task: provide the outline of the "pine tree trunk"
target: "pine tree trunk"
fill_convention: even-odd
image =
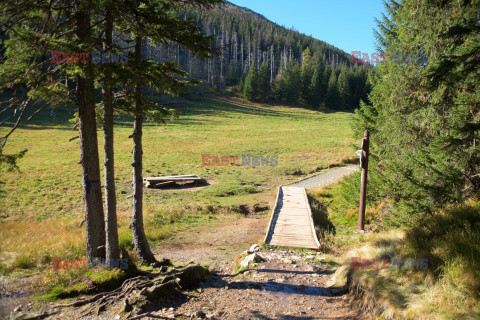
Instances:
[[[143,216],[143,175],[142,171],[143,167],[142,127],[143,126],[142,103],[141,85],[137,84],[135,88],[135,96],[134,100],[135,106],[134,129],[133,136],[133,161],[132,165],[133,169],[133,212],[130,227],[132,231],[133,241],[137,256],[143,264],[151,264],[157,262],[150,248],[144,231]],[[141,52],[141,37],[136,37],[135,54],[137,59],[139,59]]]
[[[111,70],[106,70],[105,73],[103,93],[104,103],[104,117],[103,121],[104,139],[104,159],[105,181],[106,215],[106,254],[107,264],[109,267],[109,261],[120,258],[120,254],[117,225],[116,202],[115,174],[114,163],[114,142],[113,101],[112,74]],[[112,41],[113,23],[111,14],[111,10],[107,8],[105,17],[106,21],[104,50],[108,51],[112,50],[113,40]]]
[[[87,247],[87,256],[91,266],[94,258],[105,258],[105,225],[101,191],[98,146],[96,122],[94,94],[94,80],[91,67],[87,65],[85,67],[85,76],[77,76],[77,88],[81,157],[80,162],[82,166],[83,186],[83,196],[85,204],[86,237]],[[91,41],[90,34],[91,30],[89,13],[85,11],[78,11],[76,14],[76,35],[81,43],[88,43]]]

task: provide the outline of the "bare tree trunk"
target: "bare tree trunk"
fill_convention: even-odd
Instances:
[[[143,124],[142,105],[142,98],[141,85],[137,84],[135,88],[135,96],[134,100],[135,106],[134,129],[133,136],[133,161],[132,165],[133,169],[133,212],[130,227],[132,231],[134,246],[138,257],[143,264],[149,264],[156,263],[157,261],[152,252],[149,245],[144,231],[143,216],[143,172],[142,174],[143,164],[142,129]],[[140,57],[140,53],[142,40],[140,37],[136,37],[135,50],[135,55],[137,59]]]
[[[104,106],[104,117],[103,121],[104,139],[104,159],[105,181],[106,215],[106,254],[107,266],[110,267],[109,261],[121,258],[120,255],[117,224],[116,203],[116,197],[114,159],[114,133],[113,110],[113,98],[112,75],[111,70],[106,70],[105,74],[103,90]],[[111,10],[107,6],[105,18],[106,20],[104,49],[108,51],[112,50],[113,41],[112,37],[113,29],[113,22]]]
[[[77,76],[77,89],[81,154],[80,162],[82,166],[83,186],[83,196],[85,204],[86,237],[87,247],[87,256],[91,266],[94,258],[105,258],[105,227],[101,188],[96,121],[94,94],[94,81],[91,66],[85,65],[85,76]],[[90,15],[87,11],[83,10],[76,13],[76,35],[81,43],[90,43],[91,39],[90,35],[91,29]]]

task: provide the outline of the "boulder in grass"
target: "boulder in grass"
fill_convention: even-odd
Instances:
[[[348,288],[348,282],[349,274],[351,270],[350,266],[344,266],[346,265],[339,267],[326,283],[326,287],[331,289],[330,290],[335,294],[345,292]]]

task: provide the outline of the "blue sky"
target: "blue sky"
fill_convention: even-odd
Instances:
[[[237,5],[248,8],[264,16],[271,21],[289,28],[293,27],[300,32],[326,42],[350,54],[352,50],[370,54],[376,51],[373,30],[376,26],[374,17],[381,18],[381,13],[385,11],[382,0],[365,0],[359,1],[347,0],[228,0]]]

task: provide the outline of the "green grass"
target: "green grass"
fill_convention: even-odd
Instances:
[[[349,123],[351,113],[307,110],[302,108],[256,104],[233,98],[207,98],[197,101],[179,100],[172,106],[182,112],[180,119],[161,125],[147,123],[144,128],[144,176],[195,174],[213,181],[212,185],[198,191],[168,192],[146,188],[144,197],[146,234],[150,240],[163,240],[178,231],[238,216],[240,205],[273,204],[278,186],[298,179],[303,175],[309,175],[329,166],[341,163],[352,156],[351,145],[353,141]],[[1,186],[0,203],[0,262],[6,263],[2,257],[4,252],[17,259],[18,267],[29,267],[53,256],[81,257],[84,249],[84,228],[77,225],[83,218],[84,208],[82,196],[79,140],[68,141],[77,134],[68,120],[73,117],[74,109],[65,107],[42,115],[33,122],[24,124],[11,136],[4,150],[5,155],[25,149],[29,150],[18,162],[19,172],[2,172],[1,180],[6,183]],[[115,135],[115,161],[120,243],[126,247],[131,247],[131,237],[128,225],[131,212],[131,200],[126,197],[132,193],[131,181],[132,177],[132,140],[128,138],[132,131],[132,121],[126,117],[116,120]],[[246,154],[262,156],[278,156],[278,166],[202,166],[202,156],[206,153],[218,156],[240,156]],[[102,133],[99,128],[99,149],[102,158]],[[2,127],[0,135],[9,129]]]
[[[299,179],[291,174],[300,171],[305,174],[313,173],[318,169],[334,164],[351,155],[351,133],[348,123],[351,114],[341,112],[329,113],[289,107],[256,105],[239,100],[203,99],[195,102],[183,101],[175,105],[182,113],[181,118],[164,126],[147,124],[144,131],[144,176],[184,174],[193,173],[205,178],[216,179],[218,183],[195,193],[184,192],[166,193],[150,190],[145,193],[145,206],[166,207],[174,203],[179,207],[198,202],[203,203],[207,201],[223,205],[250,203],[261,193],[275,194],[277,185]],[[80,153],[78,139],[70,142],[69,138],[77,135],[68,122],[73,110],[58,110],[50,120],[46,115],[32,124],[22,126],[11,138],[5,148],[4,153],[12,153],[27,148],[29,152],[18,162],[21,172],[3,173],[2,178],[6,183],[1,200],[0,216],[4,220],[21,220],[27,217],[45,218],[65,215],[79,218],[83,212],[81,192],[81,169],[78,163]],[[132,140],[128,138],[132,131],[132,125],[123,118],[115,132],[115,161],[119,206],[119,211],[129,211],[131,201],[125,198],[131,193],[131,156]],[[204,153],[221,156],[226,155],[238,156],[242,154],[263,155],[279,155],[278,166],[245,167],[241,166],[213,167],[202,166],[202,157]],[[102,136],[99,130],[99,146],[101,151]],[[0,128],[1,133],[7,128]]]

